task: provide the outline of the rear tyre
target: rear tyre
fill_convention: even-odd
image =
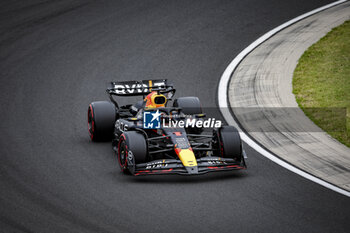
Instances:
[[[113,135],[115,119],[116,117],[116,113],[114,104],[108,101],[96,101],[98,102],[93,102],[89,105],[88,112],[88,128],[90,137],[92,141],[111,141]]]
[[[123,133],[119,138],[117,154],[118,161],[121,169],[124,173],[129,173],[134,174],[136,164],[142,163],[146,162],[148,149],[146,140],[143,134],[135,131],[129,131]]]
[[[241,162],[242,160],[242,144],[240,136],[238,131],[235,127],[231,126],[224,126],[214,131],[214,137],[217,141],[217,146],[220,152],[220,156],[224,157],[225,158],[232,158],[236,160],[237,162]]]
[[[192,115],[195,114],[201,114],[202,112],[202,110],[199,98],[197,97],[181,97],[176,99],[175,98],[173,105],[175,107],[181,107],[184,114]]]
[[[198,97],[181,97],[176,99],[175,98],[173,105],[174,107],[178,107],[182,108],[182,112],[185,114],[190,115],[201,114],[203,113],[200,101]],[[198,134],[202,133],[203,129],[203,128],[194,127],[190,127],[186,129],[186,132],[190,134]],[[203,119],[199,119],[197,120],[201,120]]]

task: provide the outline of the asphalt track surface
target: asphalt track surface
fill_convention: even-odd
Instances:
[[[264,33],[292,18],[330,2],[317,0],[311,1],[265,1],[259,0],[241,1],[50,1],[1,1],[0,6],[0,79],[0,232],[348,232],[350,228],[350,199],[307,180],[273,163],[246,146],[248,157],[248,170],[191,177],[173,176],[132,177],[121,174],[109,143],[90,143],[86,123],[87,106],[91,101],[107,99],[105,93],[106,83],[112,80],[125,80],[157,78],[167,78],[173,81],[177,89],[177,96],[197,95],[206,107],[216,107],[216,92],[219,79],[228,64],[239,52]]]

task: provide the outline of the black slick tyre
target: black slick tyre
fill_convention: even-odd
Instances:
[[[88,127],[89,133],[91,140],[96,142],[99,141],[111,141],[113,135],[115,119],[116,117],[116,112],[114,104],[108,101],[96,101],[98,102],[93,102],[89,105],[88,112]]]
[[[146,162],[148,149],[146,140],[143,134],[135,131],[128,131],[121,134],[118,144],[117,153],[118,162],[122,171],[125,173],[129,173],[134,174],[136,164],[142,163]]]
[[[203,114],[201,113],[203,113],[200,101],[198,97],[181,97],[176,99],[175,98],[173,105],[174,107],[178,107],[182,108],[182,112],[187,115]],[[203,128],[194,127],[190,127],[186,129],[186,132],[190,134],[200,134],[203,130]],[[204,120],[202,119],[197,119],[200,120]]]
[[[237,162],[241,162],[243,156],[242,155],[242,144],[240,136],[238,131],[235,127],[231,126],[223,126],[215,131],[217,137],[220,156],[224,157],[225,158],[232,158],[236,160]]]

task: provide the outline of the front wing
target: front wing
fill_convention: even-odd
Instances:
[[[246,165],[243,156],[241,162],[238,162],[233,159],[229,158],[215,157],[203,157],[197,160],[197,164],[198,172],[188,172],[188,169],[184,166],[180,160],[176,159],[164,159],[156,160],[149,162],[135,165],[135,170],[133,175],[138,176],[143,175],[166,174],[194,175],[199,174],[204,174],[210,172],[235,170],[246,169]]]

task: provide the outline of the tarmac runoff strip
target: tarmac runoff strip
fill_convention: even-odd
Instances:
[[[230,124],[240,128],[242,140],[266,157],[289,170],[317,183],[342,194],[350,197],[350,149],[332,138],[312,123],[297,107],[298,106],[292,93],[292,76],[298,60],[305,50],[321,38],[334,27],[338,26],[350,18],[350,1],[338,1],[314,10],[289,21],[263,35],[244,50],[231,62],[224,72],[219,83],[218,100],[221,111],[226,121]],[[231,115],[231,110],[235,117]]]

